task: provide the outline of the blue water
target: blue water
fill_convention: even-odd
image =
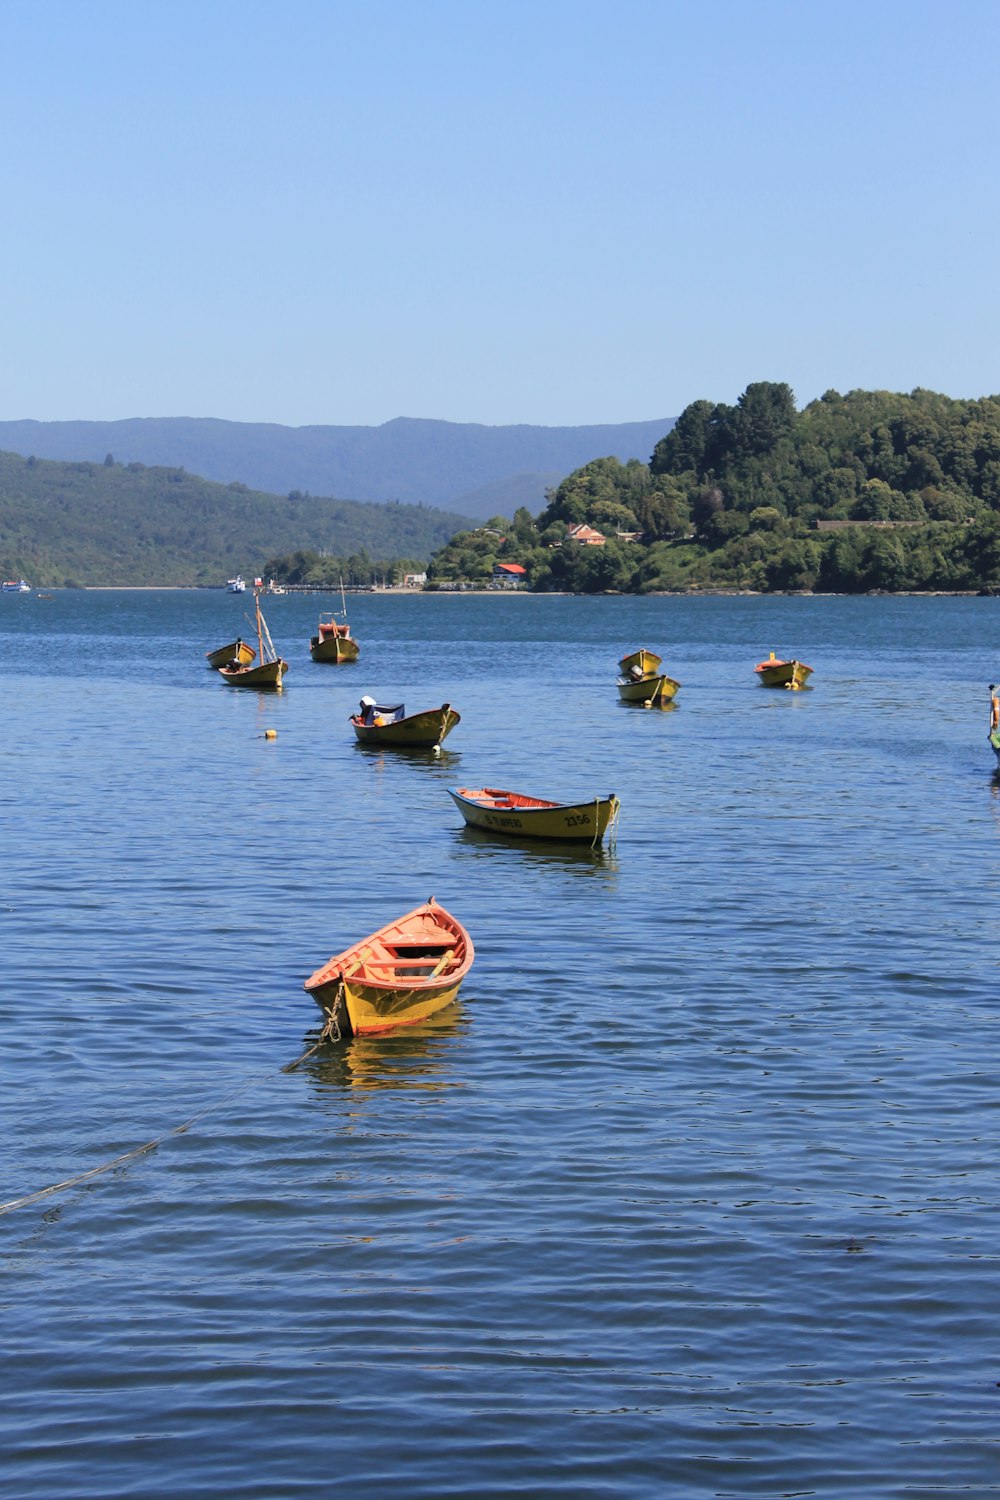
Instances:
[[[243,599],[211,592],[61,593],[0,600],[0,990],[3,1202],[78,1174],[163,1135],[159,1148],[87,1183],[0,1217],[3,1334],[0,1489],[17,1497],[553,1496],[594,1497],[947,1496],[1000,1494],[1000,1003],[1000,798],[987,742],[987,683],[1000,677],[1000,604],[990,599],[359,597],[348,602],[363,659],[353,668],[311,664],[306,647],[323,599],[276,598],[267,605],[272,635],[292,665],[281,697],[236,692],[205,668],[203,652],[247,631]],[[301,980],[332,953],[433,893],[471,929],[478,955],[455,1012],[410,1034],[327,1047],[290,1074],[279,1070],[316,1040],[320,1017]],[[465,830],[444,788],[488,783],[575,800],[615,791],[623,801],[616,847],[603,853],[497,843]],[[440,756],[393,756],[356,746],[347,719],[363,691],[421,708],[451,700],[463,717]],[[684,686],[669,712],[619,706],[613,685],[618,657],[645,644]],[[812,664],[812,691],[762,691],[751,666],[771,649]]]

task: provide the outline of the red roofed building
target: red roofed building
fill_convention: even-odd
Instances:
[[[494,588],[516,588],[524,586],[526,579],[526,570],[522,565],[514,563],[494,563],[491,585]]]
[[[567,528],[567,540],[573,540],[582,545],[600,546],[606,544],[606,539],[604,535],[595,529],[584,523],[574,523]]]

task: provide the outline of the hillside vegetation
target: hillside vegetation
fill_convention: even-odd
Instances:
[[[1000,588],[1000,396],[960,401],[919,388],[908,395],[885,392],[827,393],[798,412],[788,384],[761,382],[749,386],[735,406],[696,400],[657,443],[648,463],[603,458],[582,466],[548,494],[548,505],[536,518],[523,508],[509,521],[497,516],[488,527],[459,533],[431,562],[431,582],[487,579],[497,561],[522,563],[532,589],[641,591],[710,588],[852,592],[926,590],[958,591]],[[585,546],[566,539],[567,527],[583,521],[607,536],[606,546]]]
[[[106,462],[55,462],[0,452],[0,568],[5,578],[25,576],[33,585],[180,585],[221,584],[229,575],[262,573],[269,557],[303,548],[341,555],[361,574],[389,574],[393,558],[411,567],[425,561],[468,518],[412,505],[376,505],[291,493],[284,497],[250,490],[241,482],[219,485],[186,473],[183,469]]]
[[[492,426],[400,417],[379,426],[289,426],[179,417],[130,419],[111,422],[71,421],[62,422],[0,421],[0,449],[38,458],[101,463],[109,450],[119,462],[183,468],[220,483],[240,481],[261,492],[283,494],[295,489],[380,503],[394,501],[435,507],[477,519],[523,504],[540,507],[547,486],[598,455],[611,453],[622,459],[645,458],[671,423],[663,421],[567,427],[520,425]]]

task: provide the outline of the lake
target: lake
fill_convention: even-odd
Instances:
[[[780,598],[348,597],[362,660],[344,668],[311,663],[307,640],[333,597],[265,600],[274,643],[291,664],[282,696],[235,691],[205,667],[204,652],[248,631],[246,599],[216,591],[92,592],[0,598],[2,888],[0,898],[4,1202],[86,1171],[161,1136],[160,1146],[104,1175],[0,1217],[4,1338],[0,1480],[16,1497],[419,1496],[935,1497],[1000,1494],[1000,1349],[993,1324],[1000,1290],[1000,795],[987,736],[988,682],[1000,678],[1000,600],[972,598]],[[469,927],[478,953],[456,1009],[411,1033],[326,1046],[289,1074],[280,1069],[316,1042],[321,1017],[301,981],[330,955],[433,894]],[[623,802],[616,843],[602,852],[499,842],[466,830],[445,788],[486,783],[574,801],[615,792]],[[363,692],[417,709],[451,701],[463,716],[440,755],[394,755],[357,746],[348,719]],[[644,644],[683,685],[668,711],[620,706],[614,687],[618,657]],[[751,667],[771,650],[812,664],[811,691],[764,691]]]

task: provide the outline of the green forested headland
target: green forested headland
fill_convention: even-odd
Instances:
[[[525,510],[456,536],[430,563],[430,582],[486,581],[498,561],[523,564],[531,589],[587,592],[712,589],[842,592],[938,590],[963,591],[1000,588],[1000,395],[962,401],[919,388],[910,393],[832,391],[798,411],[788,384],[761,382],[749,385],[734,407],[702,400],[690,404],[656,446],[648,464],[601,458],[576,471],[547,493],[548,506],[535,518]],[[606,546],[587,546],[567,539],[567,528],[580,521],[605,534]]]
[[[390,572],[393,559],[410,568],[425,561],[467,518],[417,505],[375,504],[316,497],[295,491],[284,497],[254,491],[240,483],[216,484],[174,468],[115,463],[111,455],[102,463],[49,461],[0,452],[0,570],[5,578],[25,577],[33,586],[92,585],[128,586],[221,584],[232,573],[262,574],[275,555],[309,548],[314,555],[338,555],[335,576],[345,568],[361,582]]]

